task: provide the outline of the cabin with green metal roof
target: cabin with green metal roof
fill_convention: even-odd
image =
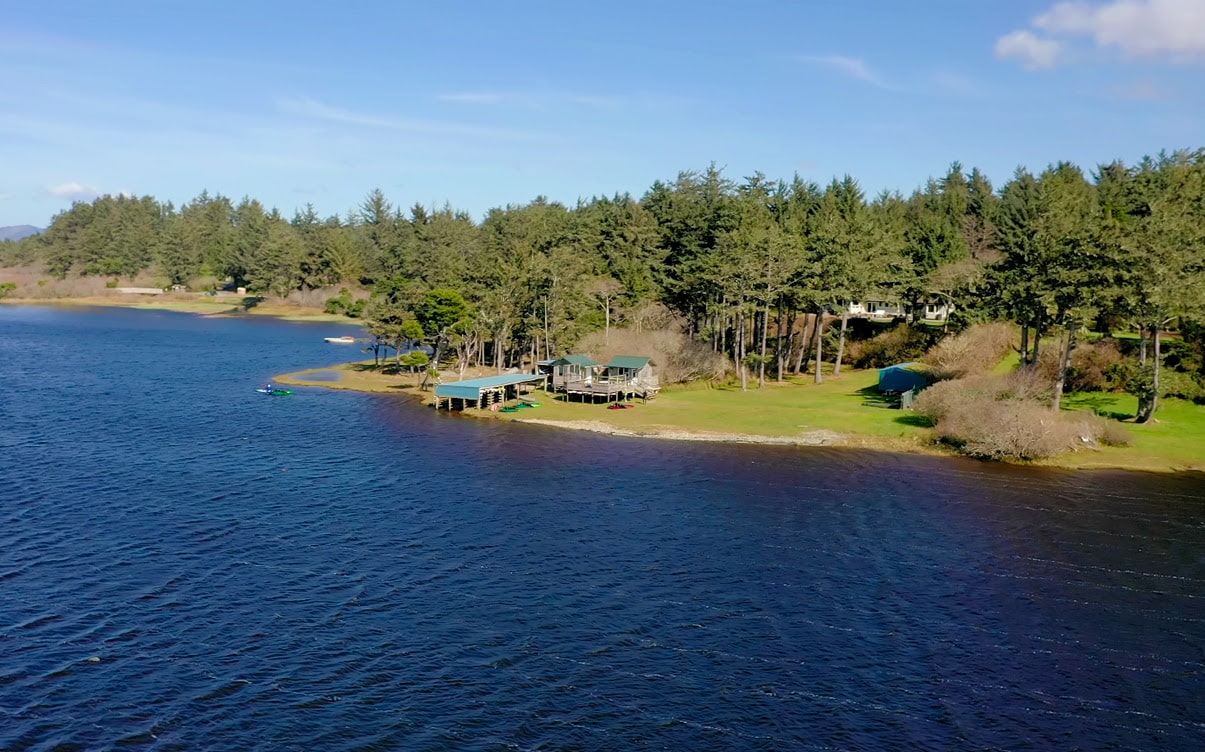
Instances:
[[[659,384],[650,358],[641,356],[616,356],[605,364],[596,362],[588,355],[576,354],[563,357],[551,362],[553,391],[565,394],[566,399],[595,402],[600,400],[608,402],[625,400],[637,397],[647,399],[659,393]]]
[[[550,362],[553,390],[564,390],[565,386],[571,383],[591,384],[596,381],[600,364],[594,361],[589,355],[581,354],[570,354]]]
[[[630,385],[638,385],[659,387],[659,383],[654,373],[651,359],[643,356],[621,356],[613,357],[603,368],[600,379],[604,383]]]

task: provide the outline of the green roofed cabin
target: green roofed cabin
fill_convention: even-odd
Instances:
[[[551,361],[552,384],[554,391],[564,391],[566,386],[571,383],[593,384],[597,379],[597,370],[600,364],[596,363],[590,356],[582,354],[570,354]]]
[[[653,371],[651,359],[641,356],[616,356],[605,364],[598,363],[587,355],[578,354],[565,356],[552,362],[552,386],[554,390],[565,394],[567,400],[575,400],[595,402],[600,400],[608,402],[640,397],[647,400],[659,393],[659,381]]]
[[[496,376],[465,380],[436,386],[435,393],[435,408],[439,409],[445,405],[449,410],[473,407],[481,409],[496,409],[507,400],[519,397],[521,386],[528,385],[542,385],[546,378],[545,374],[508,374]]]
[[[651,359],[643,356],[615,356],[604,367],[602,376],[606,383],[619,384],[654,386],[659,387],[659,382],[653,371]]]

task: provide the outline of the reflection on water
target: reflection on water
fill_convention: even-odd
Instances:
[[[252,388],[272,375],[339,360],[308,325],[133,312],[72,313],[0,307],[0,512],[0,749],[153,747],[256,749],[1011,749],[1205,749],[1202,595],[1205,579],[1205,486],[1198,477],[1034,471],[957,461],[848,451],[645,441],[443,416],[392,396],[305,389],[282,401],[258,399]]]

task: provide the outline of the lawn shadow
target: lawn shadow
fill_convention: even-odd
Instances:
[[[877,386],[871,385],[855,391],[853,395],[860,397],[864,406],[893,409],[898,409],[900,406],[900,399],[898,395],[880,391]]]
[[[906,412],[893,419],[895,423],[907,426],[921,428],[929,428],[933,427],[933,422],[925,416],[910,412]]]
[[[1064,409],[1074,410],[1083,409],[1091,410],[1095,414],[1101,417],[1121,421],[1133,419],[1135,415],[1131,413],[1116,410],[1116,401],[1114,397],[1103,393],[1087,395],[1081,393],[1064,403]]]

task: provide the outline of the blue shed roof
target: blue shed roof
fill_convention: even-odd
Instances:
[[[435,394],[439,397],[451,397],[474,400],[480,399],[482,390],[529,382],[543,381],[546,375],[540,374],[507,374],[496,376],[471,379],[436,386]]]
[[[927,384],[927,378],[922,365],[914,362],[909,362],[890,366],[880,369],[878,387],[879,391],[894,392],[910,391],[915,388],[924,388]]]

